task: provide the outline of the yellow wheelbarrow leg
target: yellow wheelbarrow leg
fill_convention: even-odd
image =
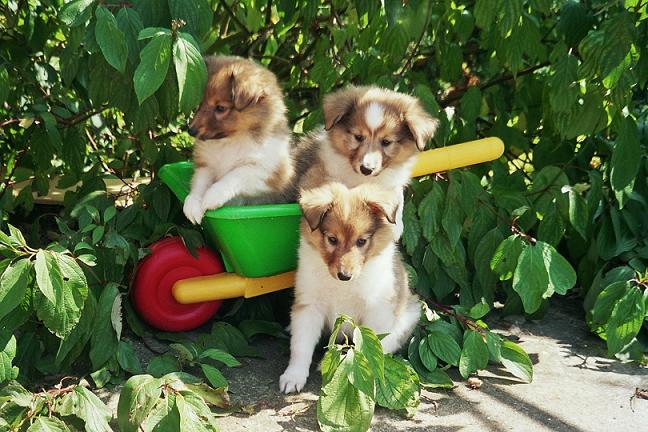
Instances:
[[[241,297],[249,298],[289,288],[294,286],[295,270],[267,277],[249,278],[232,273],[220,273],[213,275],[196,277],[177,281],[172,288],[174,299],[182,304],[188,304]]]
[[[416,177],[434,173],[477,164],[490,161],[497,159],[503,154],[504,146],[502,140],[496,137],[490,137],[482,139],[444,147],[428,150],[419,154],[412,172],[412,177]]]

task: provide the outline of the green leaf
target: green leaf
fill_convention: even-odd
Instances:
[[[544,294],[545,298],[549,296],[554,292],[563,295],[575,285],[576,281],[576,273],[573,268],[565,258],[561,255],[550,245],[539,240],[534,248],[541,248],[546,272],[549,280],[548,290]]]
[[[600,324],[606,324],[609,320],[615,306],[618,301],[630,288],[630,284],[625,281],[618,281],[612,283],[603,289],[597,297],[592,310],[592,322]]]
[[[141,43],[138,38],[140,33],[144,27],[139,15],[135,9],[125,7],[120,9],[116,16],[116,21],[119,29],[123,32],[127,46],[128,58],[131,64],[136,64],[139,57],[139,53],[141,48]]]
[[[216,389],[211,387],[205,383],[201,383],[199,384],[186,384],[186,388],[198,395],[207,403],[220,408],[230,408],[230,401],[229,396],[225,387],[217,388]]]
[[[353,360],[353,368],[351,373],[348,377],[350,383],[356,388],[371,398],[375,398],[375,380],[371,368],[367,359],[361,352],[352,349],[348,351],[346,355],[351,357]]]
[[[501,361],[505,368],[512,374],[526,383],[532,382],[533,376],[533,367],[530,359],[527,353],[518,345],[508,340],[502,340],[501,347]]]
[[[242,332],[227,322],[217,322],[212,327],[208,340],[208,347],[218,348],[229,353],[234,356],[243,357],[259,357],[257,350],[250,346]]]
[[[638,333],[642,326],[646,313],[642,290],[636,287],[629,287],[624,294],[615,305],[608,323],[606,327],[608,354],[611,356],[622,351],[633,339]]]
[[[402,242],[405,247],[408,254],[412,255],[417,246],[421,236],[421,229],[419,221],[417,217],[417,211],[416,207],[412,201],[407,201],[404,206],[403,215],[404,230],[402,236]]]
[[[70,430],[63,421],[55,417],[48,417],[38,416],[29,427],[26,432],[69,432]]]
[[[117,358],[118,362],[122,369],[134,374],[142,373],[142,367],[137,355],[136,355],[130,342],[121,340],[119,343],[117,353]]]
[[[287,338],[282,325],[276,322],[263,320],[243,320],[237,326],[247,339],[249,339],[259,334],[267,335],[279,338]]]
[[[434,354],[431,347],[430,336],[428,336],[421,339],[419,343],[418,350],[420,360],[423,365],[430,371],[436,370],[437,364],[437,358]]]
[[[91,349],[89,355],[92,363],[93,369],[100,369],[117,351],[118,347],[119,337],[113,324],[111,319],[116,302],[120,300],[119,290],[115,284],[108,284],[102,291],[98,301],[96,316],[93,329],[91,343]]]
[[[525,312],[532,313],[536,311],[540,306],[545,293],[549,286],[549,277],[545,268],[543,248],[538,245],[534,246],[526,245],[520,254],[518,262],[514,273],[512,286],[521,298]]]
[[[133,80],[138,101],[140,105],[148,98],[153,95],[164,81],[168,70],[171,57],[171,36],[167,34],[158,34],[140,51],[140,63],[136,69]],[[143,36],[141,32],[140,39]]]
[[[376,403],[381,406],[394,410],[405,410],[408,417],[413,416],[420,402],[420,385],[418,376],[411,366],[406,363],[401,359],[390,355],[385,355],[385,378],[384,383],[377,382],[376,395]]]
[[[85,424],[86,431],[101,432],[112,432],[112,428],[109,426],[109,422],[112,418],[112,412],[100,399],[89,390],[80,386],[75,386],[74,389],[63,397],[57,410],[58,413],[64,416],[69,416],[73,415],[83,420]]]
[[[45,251],[47,269],[49,269],[48,275],[54,290],[54,302],[50,301],[37,290],[34,300],[37,315],[51,332],[61,338],[67,337],[79,321],[88,291],[87,281],[83,272],[74,259],[66,255]]]
[[[432,182],[432,188],[421,201],[418,208],[418,214],[420,217],[420,223],[423,235],[426,240],[431,241],[435,234],[438,232],[440,224],[443,206],[444,193],[438,182]]]
[[[58,15],[60,20],[67,25],[74,27],[85,23],[91,16],[92,7],[95,2],[94,0],[73,0],[63,6]]]
[[[227,387],[228,383],[226,379],[218,369],[208,364],[201,363],[200,366],[207,379],[211,385],[215,388]]]
[[[459,364],[459,370],[463,378],[468,378],[469,375],[477,370],[485,368],[489,360],[488,348],[483,336],[481,333],[473,330],[467,330],[464,334],[464,341]]]
[[[222,350],[213,348],[203,351],[198,358],[203,359],[208,358],[222,363],[229,367],[236,367],[241,366],[241,363],[237,360],[230,354]]]
[[[427,340],[432,351],[438,358],[451,365],[458,366],[461,353],[461,349],[459,345],[449,333],[445,332],[440,329],[437,329],[429,332]]]
[[[31,278],[32,263],[27,259],[21,259],[7,266],[4,272],[0,272],[0,320],[6,316],[20,304],[27,291],[27,287]]]
[[[562,218],[555,206],[553,207],[549,207],[548,211],[544,214],[541,222],[538,228],[537,239],[550,244],[555,247],[556,247],[563,237],[566,228]]]
[[[457,177],[451,176],[446,197],[446,203],[441,222],[444,229],[447,234],[451,249],[455,247],[460,237],[462,230],[463,213],[462,209],[460,196],[461,192],[461,185]]]
[[[105,8],[100,6],[96,9],[95,13],[97,20],[95,31],[95,36],[98,44],[107,62],[116,69],[124,74],[127,58],[128,60],[128,47],[124,33],[118,27],[117,21],[111,12]]]
[[[420,378],[422,386],[428,388],[453,388],[454,384],[452,380],[448,375],[443,369],[438,368],[433,371],[421,373]]]
[[[141,424],[149,415],[155,406],[161,394],[161,381],[149,375],[138,375],[130,378],[125,384],[120,394],[117,410],[117,417],[119,428],[122,432],[137,432]]]
[[[181,365],[176,357],[170,354],[166,354],[154,357],[149,363],[147,367],[147,373],[154,376],[158,378],[167,374],[170,373],[179,371],[181,369]]]
[[[173,57],[178,84],[179,94],[179,105],[181,110],[186,113],[191,112],[200,102],[202,98],[207,79],[207,71],[205,62],[202,57],[198,46],[194,39],[188,34],[180,32],[176,40],[173,45]]]
[[[583,239],[587,239],[587,233],[589,222],[589,217],[587,204],[584,198],[578,193],[571,188],[569,191],[569,219],[571,224],[577,232],[581,235]]]
[[[632,118],[628,117],[621,120],[612,156],[611,164],[610,183],[614,191],[621,191],[634,180],[637,175],[642,158],[642,153],[639,140],[639,132],[636,124]]]
[[[40,290],[51,303],[56,303],[56,292],[60,292],[62,289],[63,281],[59,264],[52,252],[41,250],[37,252],[35,261],[36,281]]]
[[[372,397],[366,395],[351,384],[348,377],[352,374],[354,364],[352,356],[346,355],[333,374],[329,382],[323,383],[317,405],[317,415],[320,428],[323,432],[330,432],[343,430],[348,431],[365,431],[369,428],[374,411],[375,403]]]
[[[370,328],[363,326],[359,326],[354,329],[353,339],[355,350],[362,354],[367,360],[374,376],[378,381],[382,381],[384,378],[384,357],[381,342]]]
[[[16,337],[10,333],[4,331],[0,331],[0,384],[18,377],[18,368],[11,365],[16,353]]]
[[[176,398],[176,404],[180,417],[180,426],[178,430],[182,431],[209,432],[218,432],[214,416],[209,408],[201,397],[189,391],[182,391]]]
[[[463,119],[467,122],[474,122],[479,115],[481,108],[481,100],[482,96],[479,87],[475,86],[470,86],[467,90],[462,97],[461,102],[461,107],[462,115]]]
[[[521,253],[525,246],[523,241],[518,235],[511,235],[503,241],[497,248],[491,260],[490,265],[491,269],[500,275],[500,280],[506,280],[512,277],[517,266],[518,260]]]

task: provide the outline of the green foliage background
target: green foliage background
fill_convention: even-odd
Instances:
[[[129,2],[8,0],[0,3],[0,207],[0,343],[1,381],[17,379],[25,385],[46,375],[87,372],[99,386],[143,370],[124,331],[141,336],[151,332],[134,316],[125,296],[133,268],[150,243],[170,233],[182,235],[191,247],[201,243],[200,233],[188,225],[167,188],[156,179],[156,171],[165,163],[189,159],[191,142],[183,131],[191,112],[199,102],[206,77],[201,54],[228,53],[252,57],[275,72],[285,89],[290,118],[298,134],[322,124],[320,103],[324,94],[349,84],[375,84],[417,95],[442,124],[430,146],[442,146],[488,136],[499,136],[506,144],[505,156],[493,163],[415,181],[407,192],[403,246],[415,288],[430,308],[410,343],[407,357],[425,385],[452,386],[443,366],[458,366],[463,377],[486,366],[488,359],[501,362],[523,380],[531,380],[530,362],[516,345],[496,339],[481,320],[498,301],[503,311],[540,319],[554,294],[581,296],[588,326],[606,341],[609,355],[645,363],[646,339],[648,235],[648,91],[648,10],[646,1],[478,0],[474,1],[386,0],[383,7],[378,1],[134,0]],[[81,187],[65,195],[64,208],[35,208],[32,193],[47,194],[52,179],[62,188],[81,182]],[[135,187],[126,180],[120,197],[128,199],[128,207],[116,209],[114,196],[107,196],[102,178],[134,179],[151,176],[151,183]],[[196,365],[202,351],[219,348],[207,342],[191,347],[184,361]],[[272,320],[276,318],[269,304],[256,304],[251,317]],[[156,362],[155,380],[174,369],[167,359]],[[173,405],[172,410],[188,409],[184,402]],[[244,307],[234,321],[246,318]]]

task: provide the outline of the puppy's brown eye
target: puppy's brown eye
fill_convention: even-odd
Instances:
[[[361,238],[356,241],[356,245],[361,248],[366,245],[367,240],[362,238]]]
[[[328,242],[332,245],[336,245],[338,241],[336,237],[334,236],[327,236],[327,238]]]
[[[358,142],[360,142],[364,141],[365,137],[363,135],[355,134],[354,137]]]
[[[384,147],[388,147],[392,142],[392,141],[385,139],[384,138],[381,142],[381,145]]]
[[[226,107],[221,105],[217,105],[214,109],[215,112],[218,113],[222,113],[226,111],[227,109]]]

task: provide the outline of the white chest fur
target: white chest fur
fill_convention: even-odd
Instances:
[[[325,322],[331,329],[335,321],[340,314],[347,314],[360,323],[365,323],[369,317],[374,321],[376,308],[385,312],[384,328],[389,328],[393,325],[394,315],[393,300],[396,294],[393,257],[396,252],[394,243],[390,245],[378,255],[372,258],[366,262],[360,275],[350,281],[342,281],[332,278],[320,254],[302,238],[299,249],[299,262],[296,278],[296,295],[300,303],[315,305],[325,317]]]

